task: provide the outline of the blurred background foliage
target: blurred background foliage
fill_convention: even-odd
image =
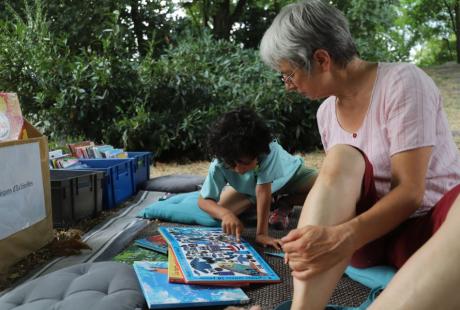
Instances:
[[[15,1],[0,1],[0,91],[18,92],[24,115],[46,133],[54,143],[68,142],[84,138],[133,150],[152,150],[160,160],[193,160],[206,158],[205,151],[207,128],[222,113],[240,105],[250,105],[266,118],[275,135],[289,151],[308,151],[320,145],[315,116],[319,102],[311,102],[293,93],[285,92],[277,74],[264,66],[259,58],[257,48],[263,34],[281,7],[293,1],[227,0],[173,1],[141,0],[19,0]],[[425,66],[451,61],[460,62],[459,41],[460,0],[431,1],[427,0],[331,0],[333,4],[345,13],[362,57],[369,60],[390,61],[412,61]]]

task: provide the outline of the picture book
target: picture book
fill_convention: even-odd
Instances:
[[[95,146],[93,149],[95,157],[96,158],[105,158],[105,152],[107,152],[113,149],[113,146],[109,145],[98,145],[100,146]]]
[[[185,283],[185,281],[176,259],[174,255],[174,252],[170,249],[169,248],[168,257],[168,281],[170,282],[181,283]]]
[[[166,242],[162,235],[158,234],[159,235],[154,235],[144,238],[135,240],[134,243],[138,246],[142,247],[159,252],[165,254],[167,254],[168,250],[168,247]]]
[[[65,154],[59,157],[53,157],[55,158],[49,160],[50,166],[50,168],[58,169],[63,168],[72,168],[78,164],[79,164],[79,160],[78,158],[74,158],[69,154]]]
[[[243,240],[237,242],[235,237],[227,234],[223,233],[221,228],[193,227],[164,227],[159,227],[159,231],[167,241],[176,259],[185,283],[196,284],[206,284],[263,283],[276,283],[280,282],[280,278],[250,244]]]
[[[59,158],[64,156],[67,154],[64,154],[62,149],[59,149],[55,150],[49,151],[49,158],[50,160],[53,159]]]
[[[167,258],[166,255],[156,252],[147,249],[132,245],[114,257],[113,260],[116,261],[121,262],[132,265],[136,261],[148,260],[149,261],[166,261]]]
[[[16,140],[20,139],[23,131],[24,122],[18,98],[15,93],[0,93],[0,141],[5,141]]]
[[[173,251],[169,248],[168,255],[168,280],[169,282],[180,283],[186,283],[186,281],[183,275],[179,265]],[[239,282],[227,283],[229,282],[217,283],[214,282],[207,285],[225,286],[230,287],[240,287],[247,286],[250,284],[247,282]],[[196,283],[200,285],[202,284],[198,283]]]
[[[80,141],[82,142],[74,143],[70,143],[67,145],[70,151],[72,156],[79,158],[88,158],[87,150],[86,149],[95,145],[94,142],[90,141]]]
[[[227,305],[248,303],[249,297],[239,288],[227,288],[211,286],[176,284],[167,282],[168,262],[159,262],[135,261],[133,265],[149,309],[164,309],[169,308],[174,309],[184,307],[197,307],[217,305]]]
[[[128,158],[127,152],[124,152],[123,149],[121,149],[115,148],[117,149],[112,149],[107,151],[103,153],[103,157],[106,158]]]
[[[71,153],[71,155],[77,158],[93,159],[108,158],[128,158],[128,153],[122,149],[116,148],[110,145],[97,145],[92,141],[80,141],[82,142],[68,144],[68,147]]]

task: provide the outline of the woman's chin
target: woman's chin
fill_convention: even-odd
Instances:
[[[301,93],[301,95],[307,99],[312,100],[318,99],[313,96],[306,93]]]
[[[311,95],[311,94],[304,93],[300,93],[303,97],[312,101],[324,99],[328,97],[328,96]]]

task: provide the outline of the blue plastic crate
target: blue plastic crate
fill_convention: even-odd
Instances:
[[[153,159],[153,153],[149,152],[128,152],[128,158],[132,158],[133,171],[133,175],[134,189],[137,191],[142,183],[150,179],[150,167],[152,163]]]
[[[81,164],[85,164],[90,168],[81,168],[78,170],[96,170],[105,172],[104,188],[103,193],[103,203],[104,209],[112,209],[118,204],[124,201],[133,195],[135,191],[133,181],[134,180],[133,173],[133,166],[132,159],[128,158],[129,159],[80,159]]]

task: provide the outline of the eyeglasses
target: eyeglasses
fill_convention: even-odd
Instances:
[[[292,79],[294,75],[298,69],[298,67],[296,67],[294,71],[289,75],[287,76],[283,74],[280,76],[280,80],[285,84],[290,84],[292,83]]]

